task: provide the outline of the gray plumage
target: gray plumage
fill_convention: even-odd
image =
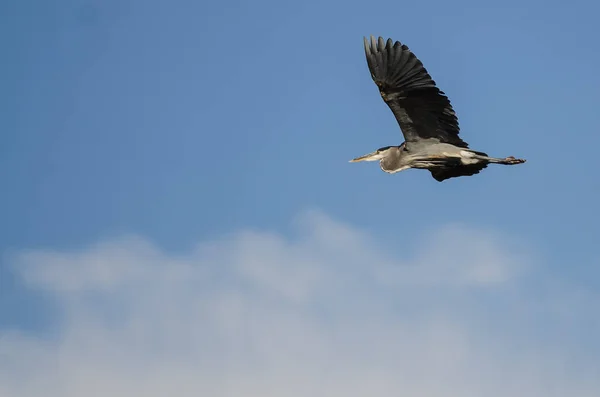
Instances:
[[[366,161],[379,161],[381,169],[388,173],[395,173],[409,168],[428,169],[436,180],[442,181],[450,178],[477,174],[491,163],[510,165],[524,163],[525,160],[512,157],[500,158],[489,157],[486,153],[471,150],[466,142],[459,137],[459,126],[457,117],[448,98],[437,86],[419,59],[404,44],[380,37],[376,40],[372,35],[370,41],[364,37],[365,54],[371,77],[379,89],[381,96],[394,115],[406,140],[400,146],[386,146],[366,155],[351,160],[351,162]]]

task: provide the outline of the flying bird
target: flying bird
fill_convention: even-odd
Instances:
[[[381,96],[395,116],[404,137],[404,142],[398,146],[386,146],[366,155],[354,159],[349,162],[372,161],[379,161],[381,170],[391,174],[412,168],[429,170],[434,178],[440,182],[450,178],[477,174],[490,163],[512,165],[524,163],[525,159],[518,159],[512,156],[501,158],[490,157],[486,153],[470,149],[467,143],[459,137],[459,126],[457,117],[447,96],[437,86],[421,62],[405,44],[380,37],[376,40],[372,35],[369,41],[365,36],[364,45],[368,67],[372,78],[379,89]]]

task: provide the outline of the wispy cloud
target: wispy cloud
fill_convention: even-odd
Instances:
[[[9,397],[46,396],[199,396],[424,396],[600,396],[600,358],[576,348],[585,343],[569,334],[544,330],[549,324],[586,322],[598,296],[573,293],[574,289],[555,282],[538,295],[530,295],[531,284],[522,281],[536,272],[529,247],[504,235],[452,224],[399,249],[378,242],[378,237],[314,212],[299,217],[295,236],[246,230],[219,240],[202,242],[187,255],[168,255],[144,239],[133,237],[102,243],[78,252],[26,252],[15,258],[14,265],[28,285],[51,295],[64,313],[58,340],[0,331],[0,395]],[[565,299],[578,306],[578,311],[564,311]]]

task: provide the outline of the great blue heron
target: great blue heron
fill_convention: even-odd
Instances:
[[[370,41],[365,36],[364,43],[368,67],[384,101],[390,108],[399,124],[405,140],[401,145],[383,147],[369,154],[351,160],[351,162],[368,161],[379,161],[381,170],[392,174],[411,168],[428,169],[436,180],[440,182],[450,178],[477,174],[491,163],[510,165],[525,163],[525,160],[513,157],[499,158],[490,157],[485,153],[469,149],[468,144],[460,138],[458,120],[449,100],[443,92],[439,90],[419,59],[412,53],[406,45],[379,37],[377,41],[372,35]]]

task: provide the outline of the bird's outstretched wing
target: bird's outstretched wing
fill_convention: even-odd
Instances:
[[[385,43],[383,38],[379,37],[377,41],[372,35],[370,41],[364,37],[365,51],[368,65],[372,78],[378,87],[382,97],[392,111],[399,124],[406,142],[414,142],[422,139],[435,138],[444,143],[448,143],[461,147],[469,147],[458,135],[459,129],[458,120],[449,100],[444,93],[437,88],[435,82],[428,73],[419,59],[411,52],[407,46],[389,39]]]
[[[441,182],[447,179],[452,178],[464,176],[471,176],[479,173],[483,169],[487,167],[487,163],[478,163],[480,164],[462,165],[456,165],[455,167],[435,168],[430,170],[432,177],[438,181]]]

